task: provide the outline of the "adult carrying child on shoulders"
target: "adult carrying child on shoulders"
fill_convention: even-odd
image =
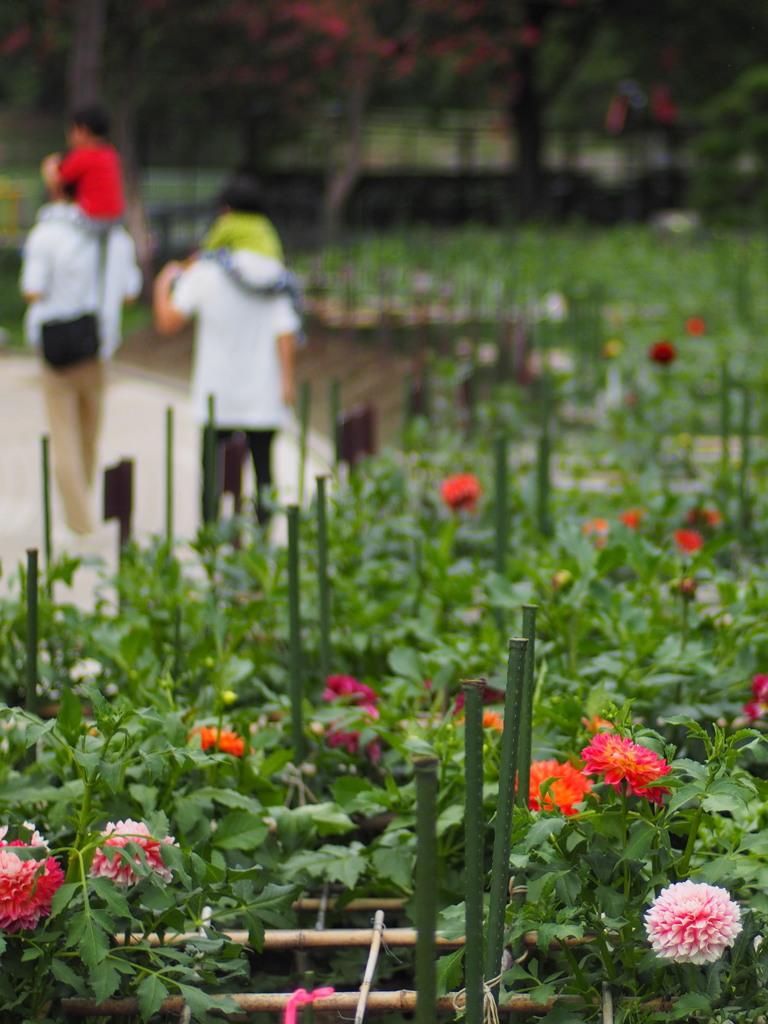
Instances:
[[[155,280],[153,304],[156,329],[162,334],[174,334],[194,319],[195,341],[192,377],[193,413],[200,426],[208,424],[209,396],[213,396],[216,437],[221,445],[238,431],[246,436],[252,456],[257,484],[257,519],[264,525],[268,520],[267,497],[273,481],[272,448],[277,431],[288,425],[296,394],[295,359],[301,324],[294,281],[284,266],[282,248],[276,231],[266,215],[261,186],[255,177],[243,172],[232,179],[220,197],[221,212],[204,241],[201,250],[185,263],[171,262],[162,269]]]

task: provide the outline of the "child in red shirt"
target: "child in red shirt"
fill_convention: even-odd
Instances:
[[[109,124],[106,114],[100,107],[94,106],[75,112],[67,135],[70,149],[65,155],[53,154],[44,160],[42,166],[43,178],[48,186],[69,186],[73,191],[75,201],[87,216],[100,224],[120,219],[124,212],[124,194],[122,168],[117,150],[106,140]]]

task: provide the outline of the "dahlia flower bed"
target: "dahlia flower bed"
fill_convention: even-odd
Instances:
[[[663,276],[654,291],[586,311],[579,294],[546,290],[568,263],[555,245],[549,279],[525,309],[529,341],[524,384],[495,371],[488,338],[432,354],[434,401],[430,417],[409,422],[400,448],[363,462],[295,516],[298,532],[287,549],[272,547],[246,523],[212,526],[171,546],[160,539],[129,547],[94,612],[82,612],[61,598],[79,564],[64,557],[42,579],[32,665],[25,587],[0,606],[2,786],[0,790],[0,1021],[61,1020],[68,999],[134,998],[139,1019],[155,1020],[167,995],[182,995],[196,1020],[236,1011],[232,993],[357,988],[363,964],[349,950],[304,951],[302,962],[269,949],[270,930],[310,925],[296,901],[305,896],[331,895],[325,924],[369,927],[371,915],[352,900],[396,900],[386,923],[414,924],[419,904],[415,760],[437,759],[436,852],[431,865],[441,938],[457,947],[437,953],[437,993],[463,1001],[471,950],[463,945],[471,885],[481,887],[486,922],[500,911],[492,896],[501,805],[514,801],[503,859],[503,959],[483,976],[502,1004],[521,996],[550,1024],[601,1019],[609,996],[619,1020],[758,1021],[767,1010],[768,842],[766,835],[768,676],[768,586],[762,561],[768,536],[763,413],[751,393],[764,376],[764,356],[752,339],[766,312],[738,285],[715,294],[710,286],[724,260],[719,239],[692,254],[705,287],[682,297]],[[461,681],[483,679],[478,800],[467,799],[474,717]],[[531,651],[530,702],[511,703],[509,638],[523,636]],[[408,948],[384,953],[375,983],[384,990],[414,987],[414,962]],[[465,814],[478,813],[481,862],[468,868]],[[481,375],[472,408],[456,399],[458,384],[476,370]],[[514,731],[519,742],[511,771],[504,746]]]

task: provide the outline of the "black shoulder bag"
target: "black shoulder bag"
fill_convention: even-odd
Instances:
[[[95,314],[90,313],[69,321],[51,321],[42,325],[42,352],[47,363],[58,370],[95,357],[99,350],[98,322]]]

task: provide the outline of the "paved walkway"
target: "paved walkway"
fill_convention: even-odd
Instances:
[[[105,417],[100,447],[101,470],[126,458],[134,461],[134,498],[133,535],[138,540],[165,533],[165,462],[167,408],[173,409],[174,441],[174,535],[182,541],[194,536],[199,522],[199,431],[191,419],[187,388],[165,378],[152,377],[112,364],[105,403]],[[27,562],[27,550],[37,548],[41,565],[44,557],[42,482],[42,438],[48,430],[36,356],[0,351],[0,595],[18,591],[18,568]],[[52,489],[52,544],[54,558],[65,552],[81,556],[94,566],[79,569],[72,592],[57,592],[56,599],[91,605],[95,583],[115,568],[118,546],[117,521],[102,522],[94,536],[79,538],[66,529],[55,485]],[[280,501],[293,504],[298,498],[299,450],[297,426],[279,435],[273,454]],[[309,437],[303,493],[308,500],[315,492],[315,476],[329,471],[331,450],[324,438],[314,434]],[[275,517],[273,538],[279,542],[285,538],[285,517]],[[94,508],[101,510],[103,472],[99,472]],[[246,471],[245,490],[251,491],[250,475]]]

